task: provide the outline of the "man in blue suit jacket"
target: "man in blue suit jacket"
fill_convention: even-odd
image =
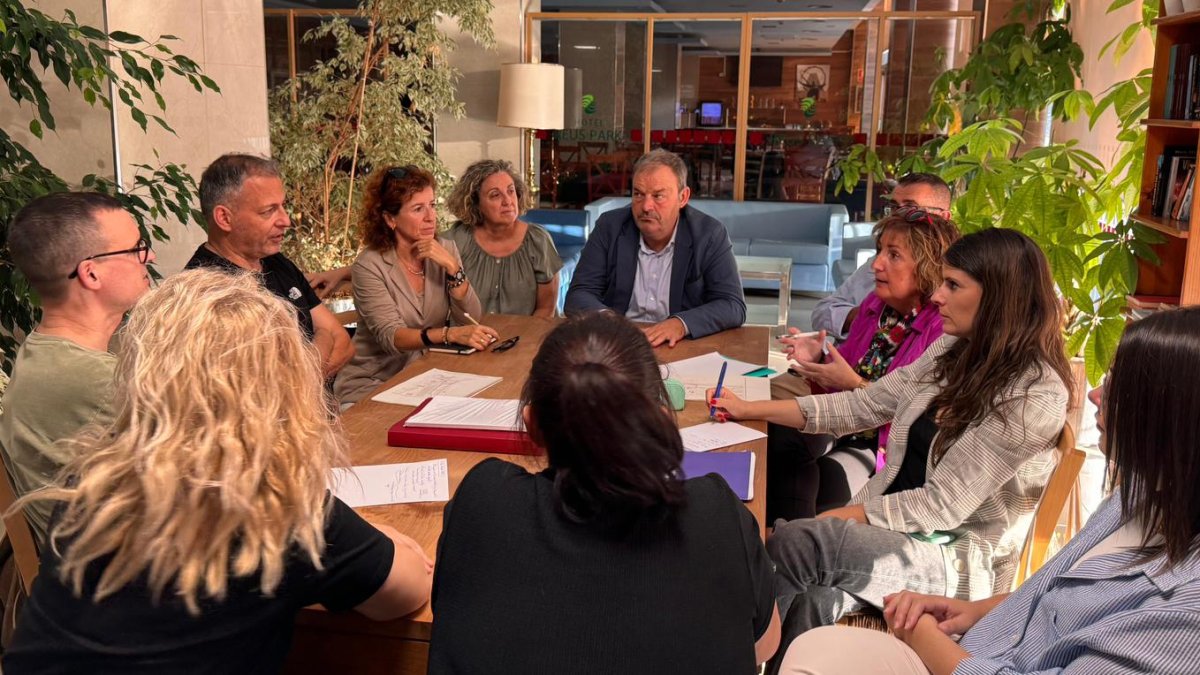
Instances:
[[[640,157],[634,168],[632,206],[601,215],[581,254],[564,304],[567,315],[609,308],[636,321],[653,324],[643,329],[653,347],[665,343],[671,346],[686,336],[701,337],[744,324],[746,309],[740,279],[727,230],[718,220],[686,206],[690,195],[684,162],[675,154],[660,148]]]

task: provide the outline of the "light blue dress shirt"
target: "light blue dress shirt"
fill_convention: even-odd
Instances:
[[[1086,553],[1118,529],[1122,520],[1119,494],[1115,494],[1101,505],[1086,525],[1062,551],[968,632],[959,644],[973,655],[960,663],[954,673],[962,675],[1020,675],[1049,674],[1109,675],[1144,673],[1163,675],[1200,673],[1200,553],[1194,553],[1170,569],[1164,569],[1165,557],[1143,562],[1136,551],[1122,550],[1091,557],[1074,566]]]
[[[669,317],[669,309],[671,282],[675,244],[678,228],[676,228],[668,244],[660,251],[654,251],[647,246],[644,239],[639,239],[637,269],[629,306],[626,317],[635,322],[658,323]]]

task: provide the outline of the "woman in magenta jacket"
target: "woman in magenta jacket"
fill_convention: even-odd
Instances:
[[[806,379],[812,393],[836,392],[864,386],[890,372],[916,361],[943,333],[939,311],[928,299],[942,281],[942,261],[945,250],[960,237],[957,228],[949,221],[919,209],[901,209],[878,222],[873,230],[879,253],[872,265],[876,287],[860,304],[842,347],[825,346],[825,335],[801,336],[792,328],[793,336],[783,338],[793,373]],[[770,425],[767,519],[811,517],[823,510],[845,504],[858,486],[884,465],[888,427],[839,438],[801,434],[795,429]]]

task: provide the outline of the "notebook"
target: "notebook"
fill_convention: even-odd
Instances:
[[[698,477],[711,473],[719,474],[742,501],[749,501],[754,498],[753,487],[755,460],[754,453],[749,451],[739,451],[735,452],[715,452],[703,453],[685,452],[681,469],[685,479]]]

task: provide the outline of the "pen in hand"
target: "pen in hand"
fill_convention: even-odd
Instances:
[[[477,326],[482,325],[468,313],[464,312],[463,315],[471,324]],[[489,344],[495,341],[497,338],[493,336],[489,336]]]
[[[716,388],[713,395],[713,400],[717,399],[721,396],[724,378],[726,373],[728,362],[724,361],[722,364]],[[710,406],[710,419],[715,419],[716,415],[716,406]]]

